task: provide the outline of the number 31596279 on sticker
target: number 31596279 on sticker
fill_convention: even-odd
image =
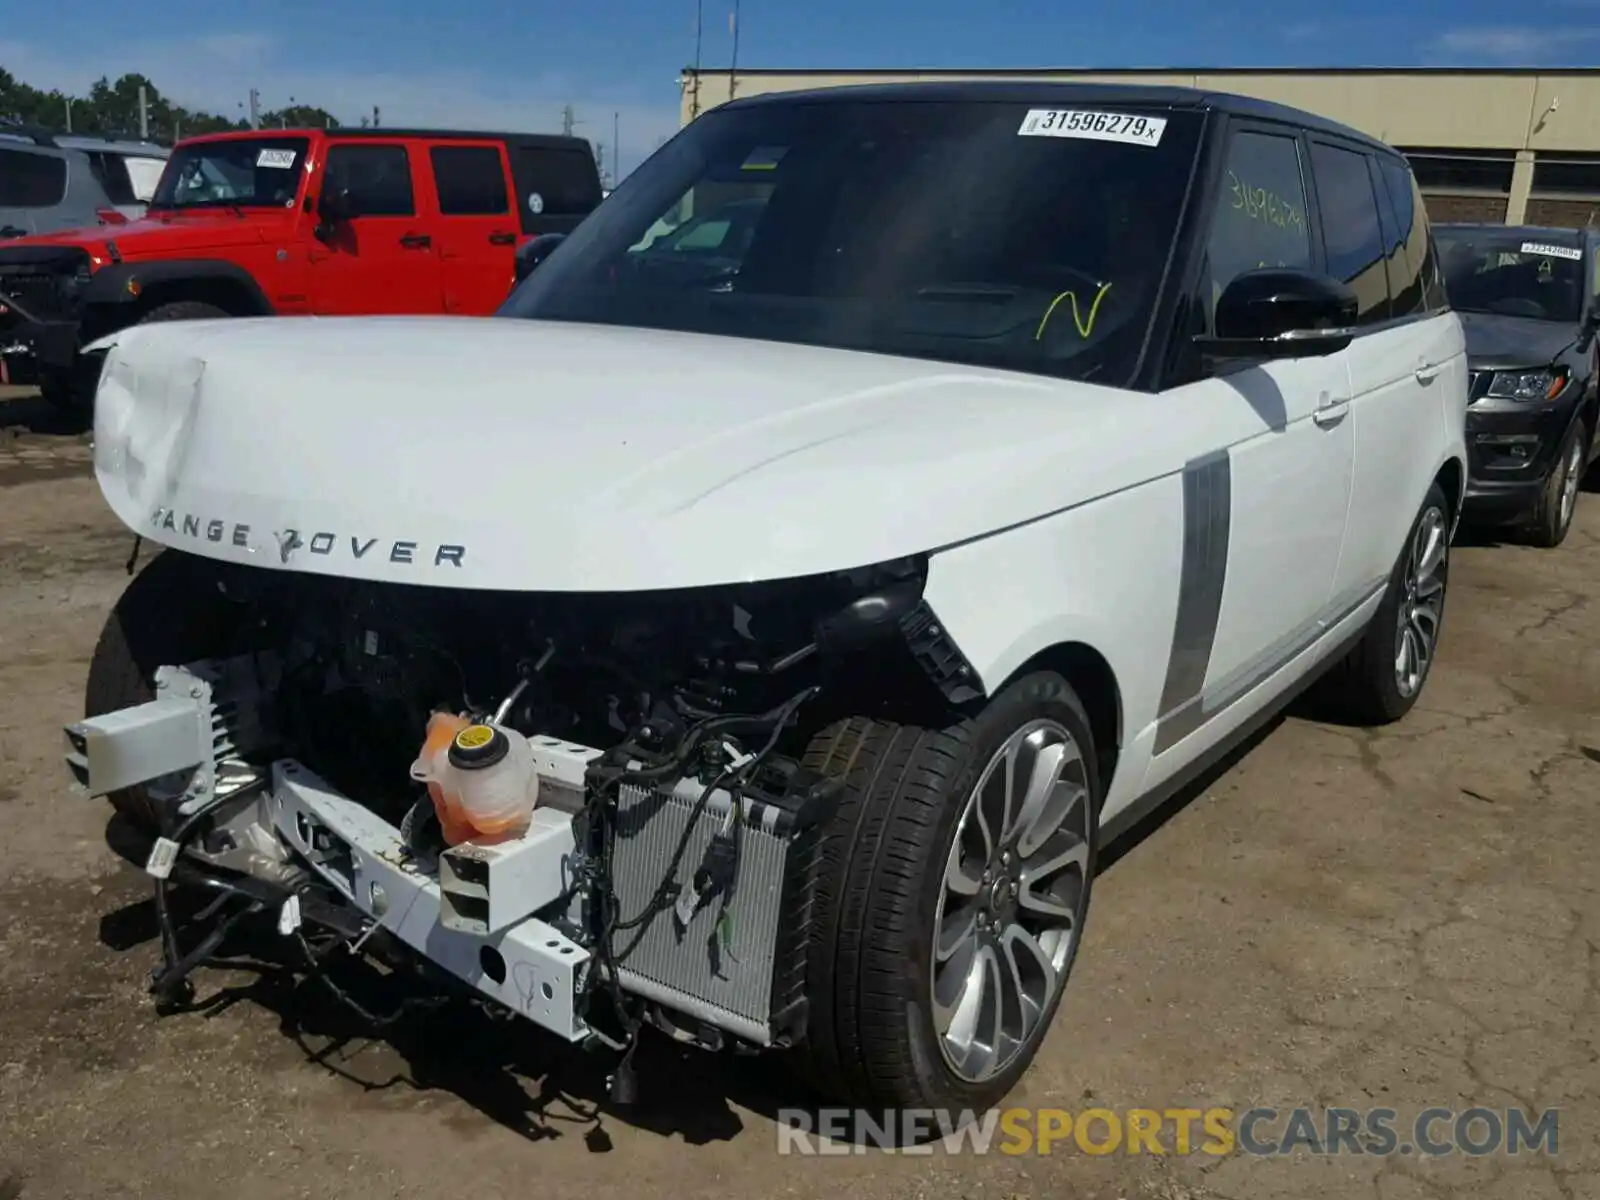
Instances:
[[[1136,114],[1078,110],[1034,109],[1027,113],[1018,131],[1019,136],[1043,136],[1119,142],[1152,147],[1159,145],[1166,123],[1166,118]]]

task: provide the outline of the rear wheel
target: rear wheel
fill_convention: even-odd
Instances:
[[[1360,642],[1326,680],[1333,700],[1353,719],[1361,724],[1380,725],[1399,720],[1415,705],[1431,672],[1441,635],[1449,571],[1450,520],[1448,502],[1437,481],[1430,488],[1394,569],[1382,600]]]
[[[218,572],[209,561],[167,549],[151,559],[120,595],[104,627],[90,661],[85,698],[85,717],[94,717],[154,699],[154,678],[157,668],[230,653],[238,646],[243,612],[220,592]],[[133,787],[109,795],[113,808],[146,834],[160,833],[161,821],[144,787]]]
[[[1085,926],[1095,864],[1100,785],[1090,726],[1078,696],[1061,676],[1043,671],[1021,679],[996,696],[979,717],[939,730],[861,718],[841,722],[818,734],[806,756],[810,766],[845,780],[845,792],[822,843],[808,969],[808,1025],[797,1059],[803,1076],[829,1098],[882,1109],[922,1108],[957,1115],[991,1107],[1026,1073],[1059,1005]]]

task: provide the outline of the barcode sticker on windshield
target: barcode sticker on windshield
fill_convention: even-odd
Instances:
[[[289,169],[293,168],[296,156],[295,151],[284,149],[264,149],[259,152],[255,165],[262,168]]]
[[[1582,251],[1575,248],[1543,243],[1528,242],[1521,245],[1521,253],[1581,261],[1583,256]]]
[[[1102,111],[1035,109],[1028,112],[1018,131],[1019,136],[1043,136],[1107,141],[1155,147],[1161,140],[1166,124],[1166,118]]]

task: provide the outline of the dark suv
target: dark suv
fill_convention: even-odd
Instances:
[[[1468,345],[1471,397],[1467,420],[1471,474],[1466,513],[1471,519],[1524,526],[1533,543],[1550,548],[1563,542],[1570,528],[1582,479],[1600,447],[1596,432],[1600,401],[1600,231],[1501,225],[1441,224],[1435,230],[1451,303],[1461,316]]]

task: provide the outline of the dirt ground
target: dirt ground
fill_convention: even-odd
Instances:
[[[106,808],[68,791],[59,727],[78,714],[87,655],[124,576],[131,540],[108,516],[88,472],[89,446],[26,398],[0,396],[0,763],[0,1172],[0,1199],[241,1197],[625,1196],[940,1197],[1005,1200],[1272,1198],[1600,1200],[1600,631],[1600,495],[1585,496],[1569,543],[1549,553],[1473,539],[1457,547],[1441,662],[1420,708],[1394,729],[1365,733],[1293,714],[1122,854],[1100,880],[1083,954],[1043,1055],[1014,1102],[1075,1108],[1290,1106],[1560,1108],[1556,1156],[1091,1156],[1068,1145],[1047,1156],[863,1154],[781,1159],[772,1115],[787,1103],[783,1077],[761,1062],[719,1060],[652,1047],[641,1063],[648,1107],[625,1115],[595,1106],[606,1066],[515,1025],[449,1009],[371,1039],[330,1005],[321,989],[272,971],[209,971],[199,980],[206,1011],[158,1018],[143,988],[157,950],[145,879],[108,848]]]

